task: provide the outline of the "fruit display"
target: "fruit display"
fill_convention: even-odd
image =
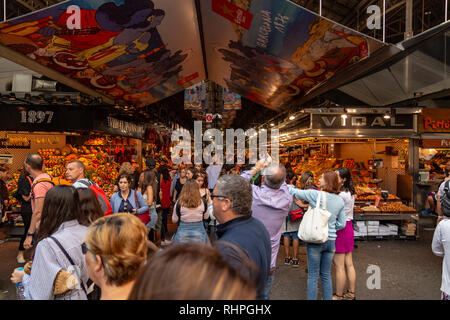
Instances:
[[[14,173],[11,180],[7,181],[7,184],[6,182],[9,198],[9,206],[13,207],[18,206],[20,206],[20,204],[17,199],[13,196],[17,190],[18,182],[20,175],[20,173]]]
[[[377,213],[381,214],[385,213],[390,214],[399,214],[416,213],[415,209],[404,204],[400,202],[381,202],[378,207],[373,205],[364,206],[360,205],[355,205],[354,210],[355,213]]]
[[[118,164],[109,162],[110,156],[99,147],[88,146],[84,146],[75,147],[69,144],[68,144],[61,149],[39,149],[38,152],[43,158],[46,170],[47,173],[57,180],[55,184],[70,184],[65,178],[65,164],[74,160],[80,160],[85,166],[85,177],[93,181],[101,187],[110,198],[113,193],[114,186],[118,176]]]
[[[347,167],[351,173],[357,196],[357,201],[374,201],[377,197],[381,198],[381,189],[377,188],[375,182],[378,182],[372,178],[375,170],[369,170],[363,162],[357,162],[352,159],[339,159],[330,157],[326,154],[318,153],[309,158],[300,160],[301,158],[298,156],[290,161],[293,170],[296,174],[300,174],[306,171],[310,171],[314,176],[317,185],[319,179],[322,174],[328,171],[334,171],[341,167]],[[389,194],[388,200],[401,200],[396,195]]]
[[[406,205],[400,202],[393,202],[391,203],[381,203],[379,207],[382,212],[394,212],[409,213],[413,213],[417,211],[414,208],[406,206]]]
[[[381,199],[382,199],[381,192],[381,190],[377,190],[374,194],[368,194],[370,195],[364,194],[357,194],[357,201],[372,201],[376,200],[377,197]],[[388,200],[401,200],[400,198],[394,195],[390,194],[389,193]]]
[[[294,172],[300,174],[303,172],[308,171],[312,172],[314,176],[317,179],[324,173],[328,171],[333,171],[341,167],[345,167],[349,169],[352,175],[355,185],[361,185],[366,187],[370,184],[373,179],[373,172],[367,169],[363,162],[356,162],[352,159],[348,159],[326,158],[316,156],[304,161],[300,161],[296,163],[293,167]]]
[[[381,210],[379,209],[375,206],[371,205],[368,206],[364,207],[361,208],[361,211],[366,212],[378,212]]]
[[[450,151],[446,150],[439,151],[435,151],[436,153],[429,160],[425,158],[420,158],[420,163],[419,167],[420,171],[430,171],[430,181],[440,181],[444,179],[444,175],[445,167],[446,163],[450,160]],[[429,149],[424,149],[427,150]]]

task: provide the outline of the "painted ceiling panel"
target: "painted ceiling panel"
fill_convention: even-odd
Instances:
[[[291,101],[293,97],[303,96],[329,79],[345,67],[369,57],[371,53],[384,45],[383,43],[323,18],[291,2],[284,0],[209,0],[200,2],[203,21],[208,73],[209,79],[257,103],[272,108],[277,108]]]
[[[148,105],[179,92],[192,85],[205,79],[202,50],[194,0],[71,0],[0,24],[0,43],[28,56],[48,68],[56,70],[81,83],[116,100],[139,106]]]

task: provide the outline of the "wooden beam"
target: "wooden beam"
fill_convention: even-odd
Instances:
[[[114,100],[109,97],[94,90],[82,84],[75,80],[71,79],[67,77],[63,74],[59,72],[44,66],[32,59],[15,51],[8,47],[0,44],[0,56],[25,67],[40,74],[47,76],[70,87],[93,97],[102,98],[102,101],[108,104],[114,104]]]

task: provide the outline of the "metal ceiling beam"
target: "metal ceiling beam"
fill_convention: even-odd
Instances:
[[[0,44],[0,56],[25,67],[40,74],[47,76],[74,89],[96,98],[102,98],[103,102],[110,104],[114,104],[114,100],[109,97],[94,90],[74,80],[69,78],[63,74],[54,70],[48,68],[40,64],[34,60],[17,52],[6,46]]]
[[[30,10],[33,11],[47,7],[46,3],[40,0],[14,0],[18,3],[24,6]]]

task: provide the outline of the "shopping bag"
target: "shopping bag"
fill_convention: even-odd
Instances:
[[[331,216],[330,212],[326,210],[326,194],[323,192],[319,192],[317,199],[316,205],[313,209],[311,205],[304,215],[299,227],[298,233],[298,237],[302,240],[309,243],[325,243],[328,239],[328,222]],[[319,205],[322,199],[322,207]]]

